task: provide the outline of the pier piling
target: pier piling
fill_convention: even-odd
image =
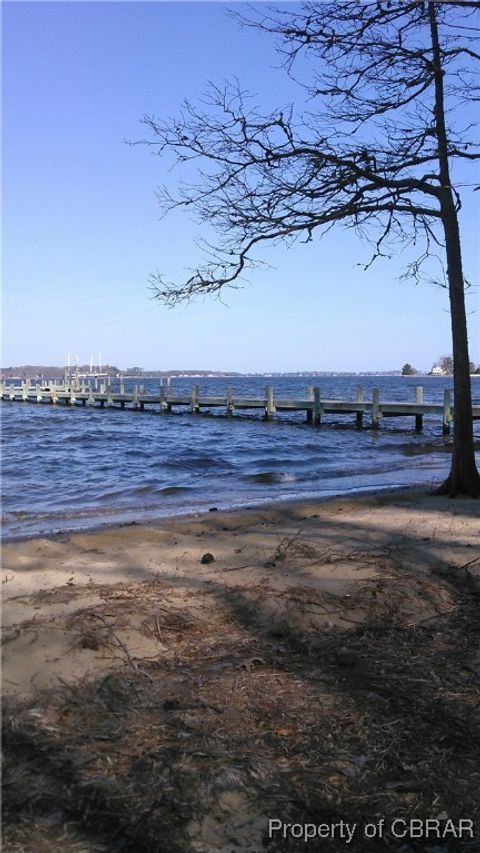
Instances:
[[[372,429],[378,430],[380,426],[381,413],[380,404],[380,391],[378,388],[374,388],[372,392]]]
[[[415,401],[417,406],[423,406],[423,387],[418,385],[415,389]],[[422,431],[423,427],[423,413],[417,413],[415,416],[415,430],[418,432]]]
[[[443,419],[443,435],[449,434],[450,430],[450,426],[452,418],[451,401],[450,389],[445,389],[444,394]]]
[[[320,388],[315,386],[314,391],[314,396],[313,419],[313,423],[316,425],[320,425],[322,416],[322,409]]]
[[[356,402],[360,404],[364,404],[364,390],[363,386],[357,386],[356,391]],[[363,419],[364,411],[360,410],[356,412],[356,425],[357,429],[363,429]]]
[[[231,386],[228,386],[226,390],[227,400],[226,412],[228,417],[232,417],[234,413],[233,394]]]
[[[311,408],[307,408],[306,413],[306,420],[309,424],[313,423],[313,409],[314,407],[313,404]],[[314,390],[313,386],[307,386],[307,400],[314,402]]]
[[[266,404],[265,409],[265,418],[268,422],[274,418],[275,411],[274,397],[273,386],[268,385],[265,389]]]
[[[198,401],[199,397],[199,385],[193,385],[191,393],[191,410],[192,414],[198,414],[200,410]]]
[[[168,405],[166,401],[166,392],[165,387],[162,379],[160,387],[160,413],[162,414],[168,411]]]

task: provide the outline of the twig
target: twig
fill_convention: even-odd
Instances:
[[[159,619],[158,610],[156,610],[155,613],[155,618],[157,633],[159,640],[164,646],[168,645],[165,640],[162,630],[160,626]]]
[[[250,563],[248,564],[246,564],[238,566],[227,567],[223,569],[223,572],[227,572],[238,571],[242,569],[249,568],[256,568]]]
[[[143,675],[153,682],[152,676],[141,669],[137,665],[130,655],[128,649],[121,639],[120,639],[102,616],[96,613],[92,613],[91,616],[98,619],[105,625],[120,647],[124,652],[130,664],[134,670],[136,672]]]
[[[173,612],[167,608],[160,605],[158,605],[157,610],[157,611],[161,610],[170,616],[173,616],[174,618],[179,620],[185,624],[188,623],[189,620],[181,614],[177,612]]]
[[[301,528],[291,536],[285,536],[280,542],[277,546],[273,554],[272,559],[275,560],[280,560],[285,558],[291,546],[295,544],[303,532]]]
[[[476,563],[480,563],[480,557],[476,557],[466,563],[461,565],[457,567],[456,568],[460,570],[467,570],[468,567]]]

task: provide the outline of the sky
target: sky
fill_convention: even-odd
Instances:
[[[279,60],[269,36],[240,27],[227,11],[244,5],[215,2],[3,2],[2,7],[3,74],[3,365],[66,365],[68,352],[82,364],[94,359],[123,368],[232,370],[242,372],[395,370],[406,362],[427,371],[439,356],[452,352],[446,291],[432,285],[398,280],[408,256],[378,262],[365,273],[360,265],[370,258],[370,248],[341,226],[313,243],[269,249],[265,256],[271,266],[250,272],[244,289],[225,292],[222,303],[211,297],[171,310],[152,299],[148,277],[158,269],[174,280],[200,259],[195,240],[202,232],[186,211],[161,219],[154,190],[172,176],[165,158],[154,154],[147,146],[126,144],[145,137],[142,116],[174,117],[185,98],[196,104],[211,81],[221,83],[236,76],[242,86],[257,94],[259,105],[272,108],[298,97],[298,90],[278,67]],[[479,211],[477,195],[464,198],[462,226],[465,269],[473,283],[467,298],[471,359],[480,364],[480,313],[478,245]]]

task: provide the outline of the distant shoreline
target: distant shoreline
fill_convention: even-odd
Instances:
[[[245,373],[233,372],[191,370],[183,370],[149,371],[133,373],[122,371],[115,367],[108,365],[102,368],[102,373],[89,372],[80,366],[78,370],[82,378],[103,378],[107,376],[112,379],[134,379],[141,380],[185,378],[190,379],[233,379],[256,378],[274,379],[289,378],[296,379],[321,377],[400,377],[408,379],[443,378],[453,378],[453,374],[435,374],[419,372],[412,374],[404,374],[400,371],[366,371],[362,372],[350,371],[308,371],[286,372],[249,372]],[[76,370],[54,366],[48,366],[27,365],[8,368],[0,368],[0,380],[4,381],[11,380],[37,379],[42,380],[64,378],[67,371],[71,377],[76,374]],[[480,376],[478,372],[470,376]]]

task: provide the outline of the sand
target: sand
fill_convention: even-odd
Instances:
[[[344,741],[343,757],[305,767],[301,785],[304,806],[296,814],[308,812],[306,789],[319,791],[319,778],[325,781],[324,799],[335,816],[361,806],[367,814],[381,814],[386,806],[377,782],[360,780],[362,765],[371,766],[367,747],[350,744],[353,708],[383,691],[369,671],[362,686],[352,675],[368,659],[396,661],[398,686],[416,682],[427,698],[427,678],[442,680],[441,650],[457,678],[460,636],[469,637],[468,666],[455,688],[469,721],[479,702],[480,659],[471,608],[478,605],[480,574],[480,501],[440,498],[412,490],[322,501],[286,503],[240,511],[213,511],[199,515],[7,543],[3,547],[3,690],[7,700],[7,720],[24,720],[23,745],[28,734],[37,749],[43,737],[66,743],[83,724],[89,746],[70,745],[68,754],[88,762],[83,786],[103,781],[107,770],[92,757],[114,737],[97,733],[111,697],[88,719],[88,709],[117,681],[134,696],[156,696],[165,717],[162,730],[172,726],[184,746],[172,760],[183,774],[187,761],[205,780],[215,765],[215,781],[198,783],[199,800],[186,795],[185,781],[173,783],[172,796],[186,816],[164,847],[152,841],[162,824],[162,809],[155,818],[146,816],[141,833],[123,829],[124,849],[223,851],[282,849],[279,839],[269,847],[265,835],[268,815],[288,809],[280,787],[269,807],[259,806],[257,788],[263,772],[265,803],[276,788],[262,762],[245,782],[239,758],[237,770],[224,764],[242,732],[251,746],[241,753],[251,763],[257,753],[284,773],[293,753],[301,760],[320,745],[311,711],[314,691],[318,720],[326,715]],[[29,773],[38,780],[38,791],[27,796],[23,823],[11,822],[5,850],[108,850],[111,827],[96,816],[97,836],[68,798],[55,809],[46,808],[39,791],[53,780],[39,781],[35,758],[26,750],[23,782],[16,775],[13,789],[22,788]],[[450,761],[451,786],[445,782],[444,796],[426,786],[413,810],[431,816],[454,809],[456,771]],[[126,780],[124,762],[150,753],[139,735],[110,757],[112,778]],[[396,766],[389,790],[397,808],[412,811],[412,782],[402,789],[402,775],[413,773]],[[134,811],[147,795],[130,767],[129,786],[115,795]],[[467,805],[480,780],[463,759],[461,796]],[[386,731],[363,713],[367,743]],[[146,705],[139,697],[137,706],[121,710],[122,718],[138,719]],[[339,839],[330,841],[329,849],[364,850]],[[362,696],[345,695],[349,672]],[[142,739],[154,724],[148,714],[142,725]],[[408,720],[405,708],[390,719]],[[217,745],[212,758],[210,736]],[[362,783],[363,794],[351,792]]]
[[[282,595],[299,588],[325,600],[330,611],[335,600],[335,613],[324,614],[321,605],[311,621],[297,613],[299,623],[346,624],[345,598],[376,590],[377,603],[386,580],[389,591],[393,585],[401,599],[402,616],[413,624],[435,613],[443,603],[417,594],[433,568],[446,569],[467,563],[480,552],[480,503],[458,499],[432,498],[416,491],[319,502],[282,504],[275,507],[233,512],[216,511],[197,516],[168,519],[153,525],[129,525],[93,532],[34,539],[6,544],[2,552],[3,625],[7,635],[3,665],[4,692],[26,696],[39,687],[54,686],[59,678],[68,681],[105,667],[103,656],[73,646],[75,614],[100,604],[107,598],[129,599],[129,591],[152,583],[173,601],[188,608],[193,592],[219,592],[249,589],[249,598],[268,604],[266,617],[278,618],[283,609]],[[131,653],[156,652],[156,640],[146,643],[137,620],[130,614],[127,621],[135,641]],[[212,563],[201,563],[205,553],[214,556]],[[401,574],[394,572],[401,562]]]

